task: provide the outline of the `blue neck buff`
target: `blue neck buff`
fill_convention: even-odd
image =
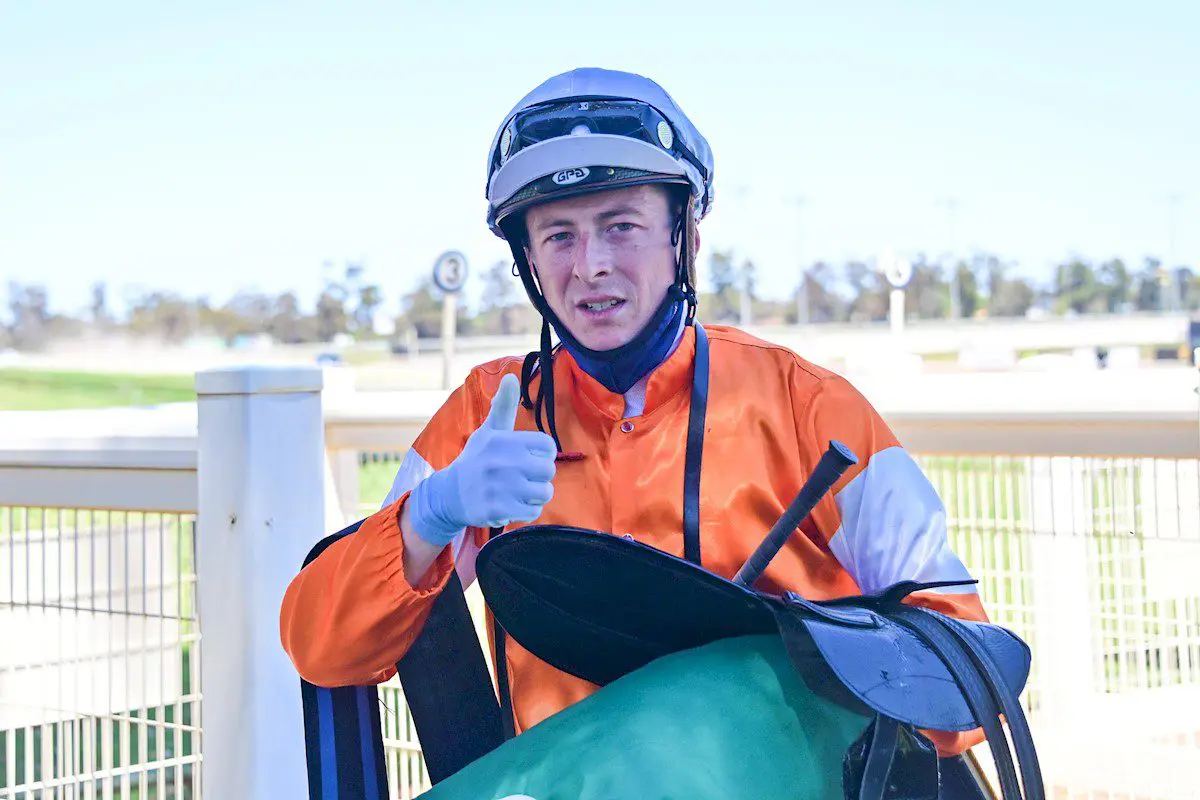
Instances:
[[[571,335],[554,315],[550,315],[550,322],[563,346],[585,372],[612,392],[623,395],[641,379],[667,358],[686,310],[685,296],[677,286],[671,286],[661,305],[640,333],[626,344],[611,350],[599,351],[586,348]]]

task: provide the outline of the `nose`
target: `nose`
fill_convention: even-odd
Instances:
[[[581,235],[574,271],[577,278],[589,282],[606,275],[611,271],[611,253],[600,237],[586,233]]]

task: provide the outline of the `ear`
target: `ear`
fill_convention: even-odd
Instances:
[[[536,264],[533,259],[531,250],[528,245],[523,247],[526,262],[529,266],[532,274],[536,279],[538,276],[538,272]]]

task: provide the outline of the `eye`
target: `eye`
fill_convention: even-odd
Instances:
[[[612,225],[610,230],[621,233],[632,231],[636,226],[630,222],[620,222]]]
[[[547,242],[553,242],[558,243],[567,241],[571,234],[567,231],[561,231],[550,235],[546,239]]]

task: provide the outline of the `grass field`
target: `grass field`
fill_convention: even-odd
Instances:
[[[184,375],[150,375],[44,371],[20,369],[2,369],[0,373],[0,410],[42,410],[147,405],[170,402],[186,402],[195,400],[192,377]]]

